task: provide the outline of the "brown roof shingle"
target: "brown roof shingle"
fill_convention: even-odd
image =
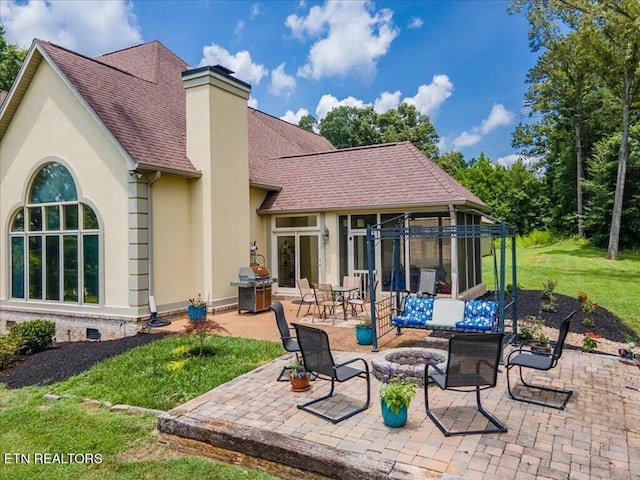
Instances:
[[[277,172],[283,190],[268,195],[260,209],[260,212],[326,211],[347,209],[351,210],[375,207],[398,207],[413,208],[428,205],[464,204],[475,207],[485,207],[484,203],[424,155],[410,142],[396,143],[352,148],[292,157],[285,157],[268,160],[269,168]]]
[[[248,107],[248,142],[250,183],[271,190],[260,209],[261,212],[313,211],[391,207],[415,208],[430,205],[464,204],[486,208],[483,202],[459,184],[409,142],[337,150],[323,137],[259,111]],[[155,41],[92,58],[86,57],[45,41],[35,40],[97,115],[138,167],[158,168],[178,174],[195,175],[199,173],[186,156],[186,101],[181,75],[189,66],[160,43]]]

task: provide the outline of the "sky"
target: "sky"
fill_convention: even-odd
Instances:
[[[508,1],[496,0],[289,1],[147,0],[0,0],[0,19],[7,41],[28,49],[34,37],[43,39],[91,57],[156,39],[193,67],[220,64],[234,71],[234,76],[252,85],[249,105],[273,116],[295,123],[306,113],[320,120],[333,108],[340,105],[369,107],[381,113],[407,101],[429,117],[440,137],[440,152],[460,151],[468,161],[483,152],[493,161],[507,165],[517,158],[510,142],[515,125],[528,119],[524,103],[527,71],[536,64],[536,55],[528,50],[528,23],[522,14],[508,15]]]

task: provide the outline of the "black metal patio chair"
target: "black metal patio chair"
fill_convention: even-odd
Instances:
[[[506,364],[507,382],[508,392],[510,397],[515,400],[563,410],[573,393],[573,391],[536,384],[528,383],[524,380],[522,370],[523,368],[527,368],[542,371],[547,371],[553,369],[557,364],[563,352],[564,345],[570,326],[570,320],[577,311],[573,311],[564,318],[560,326],[558,338],[554,346],[553,350],[548,353],[536,352],[532,352],[529,348],[530,341],[524,342],[519,348],[512,351],[507,358]],[[542,400],[541,397],[524,397],[513,392],[510,381],[509,372],[513,367],[518,367],[520,379],[523,387],[553,394],[559,394],[562,403],[552,403]]]
[[[498,368],[502,351],[504,333],[461,333],[450,336],[448,359],[445,373],[435,365],[431,365],[434,372],[426,375],[424,385],[425,407],[428,416],[445,436],[468,434],[499,433],[507,432],[507,428],[481,406],[480,391],[486,389],[496,387]],[[476,392],[477,410],[494,426],[485,429],[453,430],[445,427],[440,419],[435,416],[430,407],[429,400],[429,378],[443,390],[448,390],[464,392]],[[431,368],[424,371],[430,372]]]
[[[274,312],[277,325],[280,335],[283,347],[288,352],[295,353],[297,361],[300,361],[299,352],[300,354],[300,348],[297,339],[290,334],[294,329],[290,327],[286,319],[283,306],[280,301],[275,301],[269,308]],[[276,381],[289,381],[289,375],[285,373],[291,370],[290,366],[286,365],[282,370]]]
[[[305,368],[310,372],[317,375],[317,378],[330,380],[331,384],[329,393],[300,405],[296,407],[335,424],[353,416],[367,409],[370,403],[370,377],[368,364],[364,358],[356,358],[337,364],[334,360],[331,350],[327,333],[321,329],[294,323],[297,338],[301,351]],[[318,403],[331,398],[334,394],[336,382],[341,383],[355,378],[361,378],[366,380],[366,400],[364,404],[348,411],[340,416],[332,416],[327,412],[321,412],[316,408]],[[351,365],[357,362],[363,362],[362,370]]]

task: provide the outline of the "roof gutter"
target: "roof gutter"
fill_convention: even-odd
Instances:
[[[142,173],[148,173],[157,174],[161,173],[183,177],[188,178],[198,178],[202,177],[202,171],[191,171],[167,167],[160,167],[160,166],[142,163],[137,163],[135,170]]]

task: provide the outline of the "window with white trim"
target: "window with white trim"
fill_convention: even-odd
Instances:
[[[100,229],[97,215],[91,206],[78,201],[76,185],[69,171],[60,163],[48,163],[36,173],[24,206],[14,212],[10,226],[11,265],[10,296],[17,299],[68,302],[82,304],[99,304],[101,276],[100,267]]]

